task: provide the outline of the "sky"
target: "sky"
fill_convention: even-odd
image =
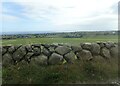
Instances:
[[[120,0],[25,0],[2,0],[0,3],[1,3],[0,8],[0,15],[2,15],[0,18],[0,23],[2,27],[0,27],[3,33],[4,32],[23,32],[38,31],[42,31],[61,32],[82,31],[102,31],[117,30],[118,28],[118,1]]]

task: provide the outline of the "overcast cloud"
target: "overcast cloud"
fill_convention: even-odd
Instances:
[[[60,31],[64,32],[65,31],[92,31],[111,30],[117,30],[118,28],[118,16],[117,12],[118,6],[118,1],[120,0],[30,0],[25,2],[25,0],[3,0],[2,3],[2,10],[0,10],[0,16],[2,13],[2,23],[3,27],[2,28],[3,32],[13,32],[34,31],[56,31],[54,32]]]

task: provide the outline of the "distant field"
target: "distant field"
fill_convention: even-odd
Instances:
[[[73,45],[78,45],[82,42],[92,42],[101,41],[106,42],[107,41],[118,42],[118,37],[115,35],[112,35],[108,36],[99,36],[93,37],[89,36],[91,37],[77,38],[28,38],[16,39],[6,40],[2,40],[2,45],[17,45],[22,44],[23,45],[32,44],[37,43],[35,44],[40,43],[45,43],[49,44],[56,43],[61,43]]]

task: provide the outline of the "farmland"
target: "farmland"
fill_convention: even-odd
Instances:
[[[113,58],[113,57],[110,59],[101,58],[97,57],[98,58],[95,58],[91,61],[87,61],[77,60],[76,59],[74,64],[70,64],[66,63],[62,65],[52,65],[46,66],[40,65],[36,65],[36,63],[25,64],[23,60],[17,64],[16,66],[14,65],[12,65],[8,67],[3,67],[2,72],[3,81],[1,82],[4,84],[48,84],[71,84],[90,84],[105,83],[105,84],[118,82],[118,58]],[[97,41],[103,42],[107,42],[109,41],[118,43],[118,34],[117,32],[115,33],[107,31],[108,32],[85,32],[65,33],[57,33],[37,34],[24,34],[8,35],[4,35],[2,36],[2,40],[0,40],[3,46],[10,45],[19,45],[38,44],[57,44],[76,45],[80,45],[80,43],[93,42],[99,42]],[[34,57],[37,58],[37,57],[38,56]]]
[[[20,35],[22,34],[14,35],[3,35],[2,37],[3,41],[2,39],[2,45],[20,45],[20,44],[24,45],[31,44],[36,43],[34,44],[43,43],[51,44],[54,43],[60,43],[67,44],[78,45],[82,42],[94,42],[101,41],[105,42],[107,41],[118,42],[118,34],[117,32],[113,34],[113,32],[75,32],[71,33],[54,33],[38,34],[24,34]]]

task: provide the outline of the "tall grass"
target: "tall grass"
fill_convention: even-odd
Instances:
[[[80,84],[85,83],[89,84],[102,83],[109,83],[113,80],[117,80],[118,74],[118,70],[117,59],[105,60],[107,59],[101,59],[95,58],[94,60],[90,61],[82,61],[78,60],[73,64],[54,65],[44,66],[37,65],[33,63],[29,64],[25,64],[19,63],[19,64],[15,66],[11,66],[6,68],[3,68],[3,84],[51,84],[55,83],[60,84],[77,83]]]

